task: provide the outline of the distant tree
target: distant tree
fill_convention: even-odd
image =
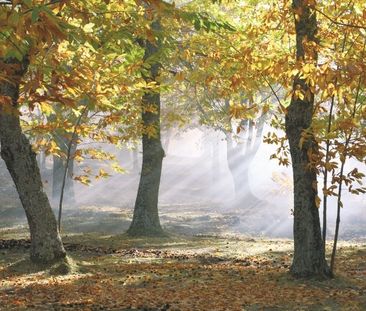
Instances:
[[[74,166],[74,159],[76,151],[77,145],[77,139],[71,143],[70,158],[68,162],[67,157],[69,144],[71,139],[70,135],[61,129],[56,129],[53,134],[55,137],[54,139],[60,151],[61,155],[53,155],[52,182],[52,197],[54,201],[59,201],[63,182],[63,176],[66,169],[67,171],[66,177],[65,192],[65,201],[71,203],[75,203],[75,195],[73,182]],[[66,161],[68,164],[68,168],[66,168]]]
[[[259,115],[254,103],[251,108],[242,102],[240,106],[240,112],[234,112],[230,104],[230,100],[215,100],[205,103],[205,98],[201,101],[197,98],[196,103],[201,123],[220,132],[225,136],[227,164],[233,180],[236,206],[245,209],[260,204],[262,201],[254,195],[250,187],[249,170],[252,165],[254,158],[261,144],[264,125],[266,118],[266,114]],[[247,110],[253,109],[253,113],[246,114]]]
[[[264,125],[265,123],[265,115],[261,115],[257,120],[245,119],[241,120],[238,129],[241,131],[235,135],[239,137],[236,140],[233,132],[225,132],[227,147],[227,160],[230,171],[233,178],[237,205],[245,209],[261,204],[262,201],[254,195],[250,187],[249,169],[253,166],[253,161],[261,144]]]

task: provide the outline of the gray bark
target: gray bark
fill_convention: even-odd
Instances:
[[[11,98],[12,105],[3,106],[0,110],[0,129],[1,155],[8,169],[17,189],[22,204],[26,214],[29,226],[31,242],[30,255],[32,261],[36,262],[45,263],[52,262],[59,259],[64,258],[66,254],[58,231],[55,217],[53,213],[47,197],[43,190],[40,172],[37,163],[36,156],[32,149],[30,142],[22,132],[17,104],[19,96],[19,87],[20,81],[26,71],[27,64],[12,60],[14,61],[2,63],[9,71],[8,76],[12,80],[12,83],[1,81],[0,86],[0,96]]]
[[[306,82],[298,77],[295,77],[293,86],[294,90],[299,86],[306,95],[303,99],[293,96],[285,119],[286,132],[289,143],[292,162],[294,187],[294,256],[290,272],[296,277],[323,277],[330,276],[330,271],[326,262],[324,250],[322,246],[322,241],[318,208],[316,204],[317,188],[317,177],[315,169],[312,168],[309,153],[313,152],[317,152],[317,144],[311,136],[300,147],[300,140],[305,130],[309,130],[312,122],[314,102],[314,96]],[[293,6],[296,12],[301,12],[299,19],[295,19],[296,33],[296,44],[297,52],[296,56],[298,60],[305,60],[315,62],[317,58],[315,48],[312,55],[306,55],[303,44],[304,40],[316,42],[317,22],[315,12],[306,4],[307,0],[293,0]]]
[[[153,126],[155,129],[155,135],[151,136],[145,132],[142,137],[142,149],[143,154],[142,167],[137,197],[135,204],[133,219],[127,233],[136,236],[147,236],[162,235],[163,233],[160,223],[158,211],[158,200],[163,158],[164,152],[161,142],[160,125],[160,92],[146,92],[142,99],[142,121],[144,128]],[[145,51],[144,60],[146,61],[160,51],[160,42],[154,44],[145,40]],[[155,61],[151,66],[148,76],[144,77],[147,82],[157,81],[161,65]],[[156,21],[152,23],[152,28],[155,32],[160,30],[160,23]],[[150,112],[152,107],[154,108],[154,112]]]

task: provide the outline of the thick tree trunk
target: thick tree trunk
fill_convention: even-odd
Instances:
[[[9,69],[12,73],[7,73],[10,77],[14,78],[12,83],[2,81],[0,84],[0,95],[3,99],[10,98],[13,105],[3,105],[0,111],[0,128],[1,154],[16,186],[21,201],[26,214],[30,230],[31,244],[30,254],[31,260],[35,262],[46,263],[51,262],[65,257],[66,253],[63,247],[59,233],[57,229],[56,220],[51,208],[47,197],[44,192],[39,169],[37,165],[36,156],[32,149],[30,142],[22,132],[20,124],[19,112],[16,108],[19,95],[19,86],[20,80],[25,72],[27,66],[15,61],[11,64],[7,63],[3,63],[5,67],[12,67],[17,69]]]
[[[302,99],[294,94],[286,116],[286,132],[290,147],[290,151],[292,160],[294,187],[294,255],[291,271],[294,276],[299,277],[325,277],[331,274],[326,262],[321,233],[319,215],[319,211],[316,203],[317,189],[317,177],[315,169],[313,169],[309,156],[312,153],[317,152],[317,147],[312,135],[308,132],[304,142],[300,144],[300,142],[305,130],[309,130],[312,122],[314,102],[314,95],[306,82],[298,77],[294,81],[294,90],[301,90],[305,97]],[[316,35],[317,27],[316,14],[307,4],[307,0],[293,0],[293,7],[300,17],[295,19],[296,33],[297,60],[302,61],[315,63],[317,58],[315,48],[310,54],[305,53],[304,42],[317,42]]]
[[[163,231],[161,227],[158,212],[158,200],[162,166],[162,162],[164,155],[164,151],[161,144],[160,123],[160,94],[157,90],[144,94],[142,101],[142,122],[145,130],[154,128],[154,133],[144,133],[142,139],[143,154],[142,167],[138,192],[135,204],[133,219],[129,229],[127,233],[136,236],[151,236],[162,235]],[[145,61],[149,61],[152,56],[159,52],[160,46],[159,42],[154,44],[146,40],[145,45]],[[152,63],[150,70],[150,75],[144,79],[148,82],[156,82],[159,75],[160,67],[160,63]],[[152,29],[156,31],[160,29],[160,23],[156,21],[152,23]]]

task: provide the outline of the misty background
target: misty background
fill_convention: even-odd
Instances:
[[[227,142],[223,133],[204,127],[198,127],[181,130],[172,128],[162,132],[162,142],[166,155],[164,159],[159,202],[159,209],[162,226],[169,232],[181,234],[206,235],[215,234],[242,234],[255,236],[292,238],[292,173],[290,168],[279,166],[276,160],[270,160],[270,155],[276,152],[276,146],[261,143],[254,157],[249,164],[246,183],[240,187],[244,198],[238,201],[235,197],[234,182],[228,166],[227,155]],[[92,177],[89,187],[73,180],[75,200],[67,200],[64,208],[63,223],[65,230],[73,232],[87,232],[122,233],[127,229],[131,219],[138,186],[142,155],[139,144],[135,149],[119,148],[109,144],[93,144],[97,148],[101,148],[115,154],[120,165],[125,169],[125,173],[114,173],[108,161],[87,160],[75,164],[74,176],[80,175],[87,166],[96,171],[101,168],[111,175],[106,178],[96,179]],[[348,194],[345,188],[344,195],[340,235],[343,240],[366,238],[366,199],[364,195],[358,196]],[[17,225],[26,226],[26,220],[12,180],[7,171],[4,162],[0,160],[0,216],[3,220],[0,225],[3,229]],[[45,167],[43,178],[45,189],[51,199],[52,189],[52,156],[45,158]],[[332,237],[335,222],[336,200],[332,196],[329,200],[329,209],[328,236]],[[349,160],[348,169],[358,166],[361,171],[365,167]],[[238,172],[243,165],[248,165],[239,159],[236,163]],[[58,200],[51,200],[56,214],[58,207]],[[272,129],[265,125],[264,134]],[[240,138],[235,144],[246,144]],[[323,184],[320,177],[317,184]]]

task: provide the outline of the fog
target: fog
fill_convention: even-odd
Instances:
[[[270,155],[276,151],[276,146],[261,143],[259,148],[249,166],[248,183],[242,186],[242,193],[251,194],[251,199],[238,200],[235,194],[233,178],[228,167],[227,154],[227,143],[224,135],[220,132],[202,127],[183,131],[174,131],[174,135],[164,132],[162,139],[166,155],[164,159],[160,191],[159,210],[163,227],[176,233],[209,234],[241,234],[271,237],[292,237],[292,200],[291,169],[281,166],[274,160],[270,160]],[[97,146],[116,154],[119,164],[126,170],[125,174],[113,173],[107,161],[86,160],[82,163],[76,164],[75,175],[81,174],[83,168],[90,166],[95,170],[102,168],[111,173],[110,177],[97,180],[93,178],[89,187],[74,181],[75,201],[66,203],[64,217],[65,221],[71,216],[88,217],[93,214],[92,221],[96,222],[92,230],[107,231],[113,227],[113,232],[122,233],[127,227],[132,214],[138,186],[141,163],[141,153],[139,145],[136,150],[119,149],[111,145],[104,145]],[[366,218],[365,214],[366,204],[365,196],[353,196],[344,191],[340,238],[347,239],[366,238]],[[5,170],[5,166],[2,162],[0,168],[5,183],[0,184],[2,209],[2,217],[12,214],[16,210],[21,214],[20,204],[10,177]],[[336,198],[329,198],[328,237],[332,236],[334,229],[336,209]],[[51,195],[50,176],[46,174],[43,179],[46,190]],[[354,162],[349,162],[346,168],[350,169],[356,165],[362,171],[365,167]],[[105,229],[104,226],[107,217],[117,217],[112,227],[109,220]],[[47,157],[46,168],[49,172],[52,167],[52,157]],[[59,202],[53,201],[55,212]],[[238,170],[243,163],[237,160]],[[118,220],[124,223],[120,227]],[[321,177],[318,185],[322,184]],[[123,222],[120,215],[124,215]],[[82,226],[77,230],[82,231]],[[268,128],[263,131],[268,132]]]

